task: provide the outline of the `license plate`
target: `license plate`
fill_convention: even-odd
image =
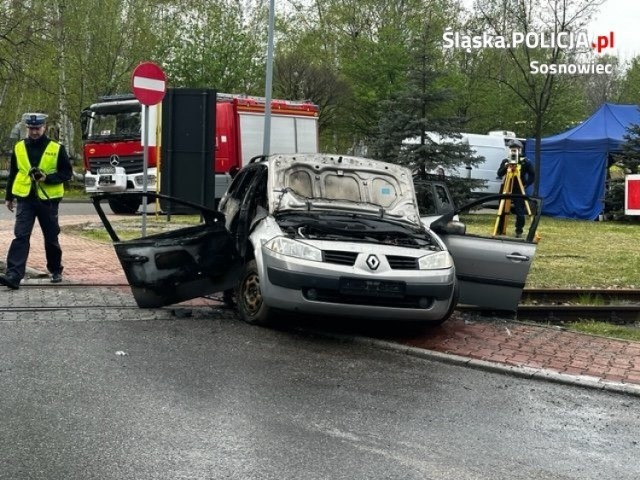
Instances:
[[[99,182],[97,182],[101,185],[110,184],[112,184],[116,182],[113,180],[111,175],[107,175],[99,177]]]
[[[341,294],[370,296],[395,297],[404,297],[406,284],[404,282],[392,281],[368,280],[345,278],[340,278],[340,290]]]
[[[116,171],[115,167],[111,166],[109,167],[101,167],[98,169],[98,173],[101,174],[115,174],[116,172]]]

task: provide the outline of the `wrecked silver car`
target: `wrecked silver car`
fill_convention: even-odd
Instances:
[[[94,203],[111,237],[139,307],[154,307],[176,303],[207,294],[226,291],[228,301],[235,301],[243,321],[265,325],[281,311],[423,322],[437,324],[446,320],[460,301],[499,310],[515,310],[535,251],[532,234],[526,239],[487,239],[466,234],[464,226],[454,220],[459,211],[453,210],[426,228],[421,220],[410,170],[400,166],[364,158],[321,154],[277,155],[256,159],[239,172],[221,201],[218,211],[196,206],[204,220],[203,224],[125,241],[120,241],[98,203],[113,193],[94,198]],[[164,197],[149,192],[150,197]]]

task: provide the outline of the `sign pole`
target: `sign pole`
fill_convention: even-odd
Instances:
[[[275,0],[270,0],[269,10],[268,43],[265,88],[265,105],[264,126],[263,149],[263,155],[269,155],[271,147],[270,143],[271,133],[271,105],[272,87],[273,65],[273,46]]]
[[[157,105],[161,102],[165,95],[166,89],[166,77],[164,72],[159,66],[152,62],[143,62],[136,67],[132,74],[132,89],[134,94],[143,107],[143,119],[144,123],[143,142],[143,169],[142,212],[141,232],[142,238],[146,236],[147,207],[149,150],[149,106]]]
[[[148,178],[149,141],[149,105],[143,105],[143,113],[145,126],[143,136],[144,136],[143,145],[143,187],[142,210],[141,235],[143,239],[146,235],[147,204],[147,198],[146,194],[148,190],[147,182]]]

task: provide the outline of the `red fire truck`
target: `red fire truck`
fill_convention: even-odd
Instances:
[[[82,112],[84,174],[86,191],[90,194],[123,191],[143,191],[143,153],[142,136],[145,128],[140,102],[132,95],[116,95],[101,98]],[[215,166],[215,197],[219,199],[224,193],[231,180],[230,172],[242,167],[251,158],[262,153],[265,104],[265,98],[218,93],[216,105]],[[318,106],[310,102],[277,100],[271,100],[271,133],[270,147],[272,153],[318,153]],[[148,144],[149,148],[147,179],[149,191],[158,191],[158,184],[162,134],[161,105],[149,108]],[[135,213],[141,204],[135,195],[125,203],[119,199],[108,202],[114,213]]]

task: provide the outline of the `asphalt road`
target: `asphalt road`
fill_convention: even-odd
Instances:
[[[0,479],[172,479],[528,479],[640,479],[639,461],[640,404],[635,398],[472,370],[293,330],[273,330],[249,326],[233,319],[228,311],[194,310],[192,317],[173,317],[170,310],[102,309],[97,304],[127,306],[132,299],[120,290],[33,290],[22,303],[42,303],[56,295],[73,308],[21,313],[0,312]],[[0,306],[17,306],[1,291]]]

